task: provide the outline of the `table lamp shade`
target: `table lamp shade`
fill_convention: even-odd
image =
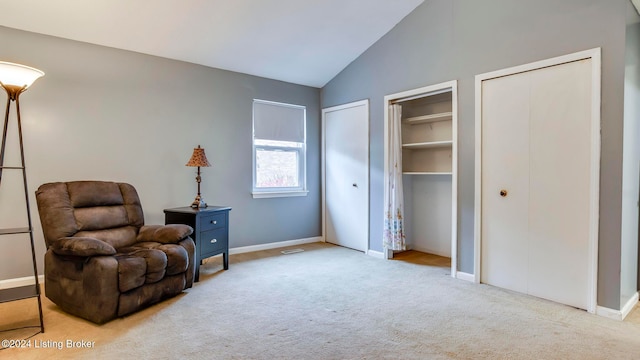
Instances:
[[[194,149],[193,153],[190,159],[186,165],[186,166],[195,167],[207,167],[211,166],[207,159],[203,148],[201,148],[199,144],[198,147]]]
[[[22,88],[27,88],[33,84],[40,77],[44,76],[44,72],[34,68],[23,65],[7,62],[0,61],[0,82],[5,86],[12,86]]]

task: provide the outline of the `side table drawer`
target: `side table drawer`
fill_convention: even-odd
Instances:
[[[200,232],[200,251],[201,257],[205,257],[212,256],[212,253],[219,253],[227,248],[228,240],[227,228],[222,228],[206,231]]]
[[[226,228],[226,214],[212,214],[214,215],[202,216],[201,219],[200,231],[205,231],[218,228]]]

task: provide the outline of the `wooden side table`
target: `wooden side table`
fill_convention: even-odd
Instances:
[[[216,206],[209,206],[205,208],[196,209],[189,207],[182,207],[165,209],[165,224],[185,224],[191,226],[194,230],[192,237],[195,243],[195,276],[194,281],[199,281],[199,267],[202,263],[202,259],[220,254],[223,254],[223,266],[224,270],[228,270],[229,249],[228,228],[229,212],[232,207]]]

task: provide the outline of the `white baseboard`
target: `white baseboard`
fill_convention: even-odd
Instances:
[[[622,319],[620,320],[624,320],[626,317],[633,309],[636,305],[640,299],[640,293],[636,292],[627,302],[621,310]]]
[[[366,251],[366,254],[373,257],[381,259],[385,259],[384,253],[382,252],[369,249],[369,250]]]
[[[639,293],[636,292],[626,303],[621,310],[616,310],[604,307],[597,306],[596,313],[597,315],[620,321],[624,320],[626,317],[633,309],[639,301]]]
[[[462,280],[471,282],[475,282],[475,276],[472,274],[467,273],[458,271],[457,273],[456,271],[456,278]]]
[[[622,321],[622,313],[620,310],[616,310],[600,306],[597,306],[596,311],[596,315],[605,317],[614,320]]]
[[[18,287],[24,286],[31,285],[35,284],[35,280],[33,276],[28,276],[26,277],[16,278],[12,279],[0,280],[0,290]],[[44,275],[39,275],[38,278],[40,284],[44,284]]]
[[[264,244],[248,246],[232,248],[228,249],[230,254],[236,254],[266,250],[279,248],[283,247],[299,245],[318,242],[322,242],[323,241],[322,237],[314,237],[301,239],[291,240]]]

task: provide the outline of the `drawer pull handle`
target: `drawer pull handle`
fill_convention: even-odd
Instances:
[[[217,225],[217,221],[213,220],[211,221],[210,222],[210,223],[215,225],[216,223]]]
[[[210,241],[212,244],[217,242],[217,239],[213,239]]]

